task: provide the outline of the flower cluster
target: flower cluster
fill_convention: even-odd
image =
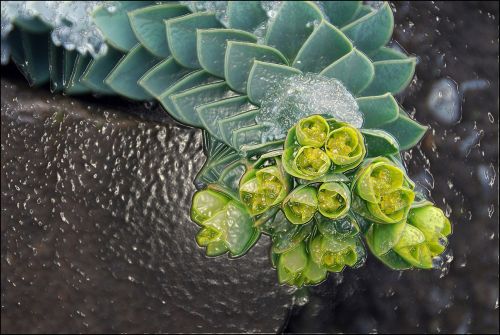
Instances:
[[[373,254],[392,269],[432,268],[434,258],[445,250],[451,226],[443,212],[425,200],[419,199],[412,183],[398,159],[392,155],[369,157],[362,132],[348,124],[314,114],[301,120],[289,130],[282,150],[263,155],[254,164],[246,163],[246,169],[239,180],[237,193],[214,185],[197,193],[193,199],[192,219],[203,227],[197,237],[198,245],[206,247],[208,256],[220,255],[228,250],[232,258],[244,254],[255,242],[261,233],[269,235],[272,241],[272,264],[276,267],[279,282],[294,286],[318,284],[326,278],[328,272],[341,272],[346,266],[355,267],[361,266],[366,258],[365,243]]]

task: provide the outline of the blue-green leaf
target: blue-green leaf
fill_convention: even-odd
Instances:
[[[267,126],[258,124],[247,127],[241,128],[234,131],[233,130],[232,145],[235,148],[239,148],[244,145],[251,145],[260,144],[262,140],[263,132],[267,130]]]
[[[375,62],[387,60],[406,59],[407,55],[393,48],[389,47],[381,47],[373,52],[369,55],[370,59]]]
[[[104,81],[105,79],[124,55],[123,53],[116,49],[108,45],[108,50],[106,54],[92,60],[83,74],[81,80],[84,84],[92,89],[92,90],[101,94],[114,94],[114,91]]]
[[[366,53],[384,46],[390,39],[393,31],[394,19],[390,5],[386,2],[380,9],[362,17],[341,29],[353,42],[355,47]]]
[[[115,48],[123,52],[127,52],[135,46],[138,42],[136,37],[130,25],[130,22],[127,13],[133,10],[150,5],[152,1],[121,1],[115,5],[117,9],[112,12],[103,6],[98,7],[92,14],[94,23],[95,23],[106,38],[106,42]]]
[[[65,49],[63,53],[63,87],[66,88],[69,86],[70,79],[71,75],[73,69],[77,58],[78,52],[75,50],[67,50]]]
[[[123,57],[105,80],[105,83],[109,85],[114,91],[126,97],[137,100],[144,100],[152,98],[152,97],[145,89],[138,85],[138,80],[160,60],[146,50],[146,49],[138,43],[127,55]]]
[[[28,32],[38,34],[51,31],[51,27],[40,19],[39,17],[34,17],[28,18],[30,17],[17,16],[14,20],[15,25],[18,26],[24,30]]]
[[[399,116],[399,107],[397,102],[390,93],[383,94],[385,95],[364,97],[356,99],[359,109],[363,114],[363,128],[376,128],[384,124],[394,121]]]
[[[375,71],[374,79],[361,93],[363,96],[383,94],[389,92],[393,94],[399,93],[401,91],[411,82],[414,74],[416,61],[415,58],[405,58],[407,59],[388,60],[375,62],[373,63]]]
[[[365,142],[367,151],[367,157],[387,156],[388,155],[397,154],[399,151],[399,147],[398,143],[394,137],[385,131],[373,129],[362,129],[361,131],[364,137]]]
[[[265,95],[275,87],[276,83],[282,82],[285,79],[301,73],[301,71],[292,67],[259,61],[255,61],[250,72],[247,84],[247,93],[250,100],[255,104],[260,105]]]
[[[353,50],[333,63],[322,71],[320,74],[329,78],[334,78],[342,82],[343,84],[352,94],[357,95],[362,90],[370,84],[374,76],[374,70],[373,65],[369,59],[363,53],[356,49]]]
[[[169,56],[170,52],[167,43],[167,38],[164,21],[169,19],[190,13],[187,7],[179,4],[163,4],[137,9],[128,13],[130,20],[131,26],[135,35],[141,44],[149,51],[156,56],[165,58]]]
[[[323,6],[324,10],[330,21],[330,22],[336,26],[341,27],[348,23],[354,16],[361,6],[361,1],[322,1],[321,3]]]
[[[246,93],[247,87],[247,82],[254,60],[258,60],[271,63],[286,64],[286,58],[276,49],[263,45],[252,43],[233,41],[228,41],[225,57],[225,63],[224,76],[229,86],[237,92]]]
[[[267,15],[261,5],[261,1],[228,1],[227,10],[228,21],[231,28],[240,29],[252,32],[262,23],[268,19]]]
[[[90,88],[82,83],[80,79],[83,73],[90,62],[92,58],[89,54],[83,55],[77,52],[77,54],[71,74],[69,81],[65,87],[64,91],[68,94],[84,94],[90,92]]]
[[[173,103],[172,98],[173,94],[185,91],[198,86],[203,85],[210,83],[216,82],[220,82],[220,79],[209,75],[206,71],[202,70],[198,70],[192,72],[184,77],[176,83],[168,88],[165,92],[162,93],[158,99],[162,105],[170,114],[173,117],[177,120],[182,122],[181,117],[177,112],[175,105]]]
[[[12,50],[12,58],[31,86],[45,83],[49,78],[49,63],[48,56],[49,38],[50,38],[48,33],[35,34],[19,29],[14,29],[8,36]]]
[[[246,96],[241,96],[239,97],[229,98],[202,105],[196,108],[196,112],[204,127],[211,135],[219,139],[222,139],[218,122],[219,120],[256,108],[248,100]]]
[[[348,38],[337,28],[329,23],[324,19],[320,24],[307,39],[299,51],[294,61],[292,66],[306,72],[311,72],[318,73],[326,67],[352,50],[352,45]]]
[[[224,62],[227,44],[228,41],[233,41],[256,42],[257,40],[254,35],[242,30],[228,29],[197,29],[197,46],[198,60],[202,68],[203,68],[208,72],[219,77],[224,78],[224,68],[225,62]]]
[[[256,124],[256,117],[259,113],[259,109],[256,109],[247,111],[222,119],[218,121],[219,128],[219,132],[223,141],[228,145],[232,145],[232,135],[234,130],[245,127],[248,127]]]
[[[196,107],[205,104],[219,100],[236,96],[236,93],[229,88],[225,82],[219,82],[204,85],[179,93],[172,95],[171,99],[178,115],[180,116],[182,122],[186,124],[200,128],[202,127],[202,123],[195,110]]]
[[[52,42],[49,42],[49,65],[50,87],[52,93],[63,90],[63,57],[64,51],[63,53],[64,48],[55,46]]]
[[[186,67],[195,69],[200,67],[198,60],[196,48],[197,48],[197,40],[196,33],[197,29],[217,28],[221,28],[222,26],[216,18],[214,14],[206,12],[198,12],[196,13],[171,19],[166,21],[166,25],[168,45],[172,55],[178,63]]]
[[[171,86],[191,72],[191,70],[181,66],[171,56],[155,66],[145,74],[139,81],[139,85],[145,89],[149,94],[156,98],[157,98]]]
[[[400,112],[398,118],[394,121],[390,123],[384,125],[379,128],[386,131],[395,137],[399,144],[401,150],[405,150],[409,149],[418,143],[426,132],[428,127],[422,125]]]
[[[311,2],[289,1],[291,2],[283,2],[275,18],[271,23],[268,29],[265,40],[267,45],[274,47],[282,52],[291,63],[302,45],[313,31],[316,23],[319,23],[323,18],[320,10]]]

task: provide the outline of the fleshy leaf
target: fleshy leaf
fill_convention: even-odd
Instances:
[[[80,81],[81,76],[88,65],[92,58],[89,54],[83,55],[77,52],[77,56],[68,82],[65,88],[65,93],[70,94],[82,94],[89,93],[90,89]]]
[[[205,12],[198,12],[193,14],[183,16],[171,19],[165,22],[166,26],[168,45],[171,53],[177,62],[186,67],[195,69],[200,67],[197,55],[197,42],[196,33],[197,29],[217,28],[221,28],[222,26],[213,13]]]
[[[374,76],[374,67],[370,60],[363,53],[356,49],[353,50],[336,61],[324,69],[320,74],[329,78],[334,78],[342,82],[343,84],[352,94],[357,95],[362,90],[370,84]]]
[[[401,150],[405,150],[409,149],[418,143],[427,131],[427,127],[422,125],[400,112],[398,118],[394,121],[390,123],[384,125],[379,128],[386,131],[395,137],[399,144]]]
[[[218,121],[219,128],[219,132],[223,141],[229,145],[232,145],[232,136],[233,130],[245,127],[248,127],[256,124],[256,117],[259,113],[259,109],[256,109],[248,111],[229,117],[225,118]]]
[[[415,58],[407,58],[405,59],[390,60],[375,62],[373,64],[375,72],[373,81],[360,94],[364,96],[384,94],[388,92],[395,94],[400,92],[409,84],[412,79],[414,74],[416,61]]]
[[[51,30],[51,27],[40,19],[39,17],[28,17],[18,16],[13,19],[15,20],[14,21],[15,25],[30,33],[33,33],[38,34],[47,32]]]
[[[149,99],[152,97],[148,92],[138,85],[139,79],[160,60],[158,59],[138,43],[127,55],[123,57],[113,70],[105,80],[105,83],[111,87],[116,92],[131,99],[142,100]]]
[[[258,144],[261,143],[262,135],[267,128],[266,126],[259,124],[254,125],[238,129],[233,131],[232,140],[231,140],[233,148],[239,148],[244,145]]]
[[[311,2],[299,2],[291,1],[282,3],[275,18],[271,23],[268,29],[265,41],[267,45],[274,47],[281,51],[291,63],[295,57],[302,45],[313,31],[316,23],[319,23],[322,19],[321,11]]]
[[[363,114],[363,128],[376,128],[379,126],[396,120],[399,114],[399,107],[397,102],[390,93],[386,93],[386,94],[379,96],[364,97],[356,99],[359,109]]]
[[[390,40],[393,30],[394,20],[391,8],[389,4],[386,1],[380,9],[362,17],[346,26],[342,28],[342,31],[352,40],[355,47],[367,53],[383,46]]]
[[[255,108],[256,107],[250,104],[246,96],[241,97],[237,97],[225,99],[202,105],[196,108],[196,112],[204,128],[213,136],[222,140],[218,121],[224,118],[238,114]]]
[[[150,6],[138,9],[128,13],[130,20],[131,26],[135,35],[139,41],[145,48],[156,56],[164,58],[168,57],[170,53],[167,43],[167,36],[165,30],[165,20],[190,13],[186,6],[178,4],[162,4],[154,6]]]
[[[194,71],[184,77],[164,92],[162,94],[158,99],[165,109],[177,120],[181,120],[181,117],[178,113],[173,103],[172,99],[172,95],[202,85],[215,82],[220,82],[219,79],[210,75],[204,70],[197,70],[199,71]]]
[[[375,62],[388,60],[405,59],[407,58],[407,55],[393,48],[389,47],[381,47],[373,52],[369,55],[370,59]]]
[[[295,59],[292,66],[304,72],[309,72],[318,73],[332,63],[352,50],[352,45],[348,38],[337,28],[329,23],[324,19],[308,38],[302,46]]]
[[[85,85],[89,86],[92,90],[102,94],[114,94],[114,91],[104,81],[105,79],[124,55],[122,52],[112,47],[108,46],[108,50],[106,54],[98,58],[92,60],[85,71],[81,79],[81,80]]]
[[[213,75],[224,78],[224,62],[227,44],[228,41],[256,42],[257,40],[254,35],[242,30],[228,29],[197,29],[197,50],[198,60],[202,68]]]
[[[228,41],[226,51],[224,65],[224,76],[229,86],[237,92],[246,93],[247,91],[247,82],[254,60],[258,60],[272,63],[283,64],[287,63],[286,59],[278,50],[264,45],[235,41]]]
[[[69,86],[70,79],[72,71],[75,65],[78,53],[76,50],[66,50],[66,48],[63,52],[63,70],[62,75],[63,87],[66,88]]]
[[[20,29],[14,29],[9,35],[8,37],[12,48],[11,53],[12,58],[31,86],[41,84],[45,82],[49,79],[49,65],[48,52],[50,34],[46,33],[38,34],[30,33]]]
[[[106,42],[115,48],[123,52],[127,52],[133,48],[138,42],[136,37],[130,25],[130,22],[127,13],[133,10],[150,5],[152,1],[123,1],[116,5],[116,10],[112,12],[103,6],[98,7],[92,14],[94,23],[95,23],[106,38]]]
[[[225,82],[218,82],[200,86],[183,92],[172,95],[171,99],[178,115],[183,123],[200,128],[202,124],[195,110],[196,107],[201,105],[222,99],[236,96],[235,92],[231,91]]]
[[[381,130],[371,129],[363,129],[361,131],[364,137],[366,145],[367,151],[367,157],[387,156],[388,155],[397,154],[399,151],[399,146],[397,140],[387,132]]]
[[[152,68],[139,80],[139,85],[145,89],[150,94],[154,97],[157,98],[170,87],[182,78],[191,72],[191,70],[181,66],[171,57],[169,57]]]
[[[63,74],[62,75],[63,67],[63,57],[64,51],[63,53],[64,48],[55,46],[53,43],[49,43],[49,68],[50,84],[50,88],[52,93],[62,90],[63,86],[62,80]],[[87,86],[91,86],[89,85],[86,83]]]
[[[292,67],[259,61],[255,61],[250,72],[247,84],[247,93],[250,100],[255,104],[260,105],[267,93],[278,83],[283,81],[284,79],[301,73],[302,72]]]
[[[248,31],[253,31],[262,23],[268,19],[267,15],[260,3],[260,1],[228,1],[227,10],[227,14],[228,18],[229,26],[236,29],[240,29]]]
[[[341,27],[348,23],[354,16],[361,6],[361,1],[322,1],[321,3],[331,23],[336,26]]]

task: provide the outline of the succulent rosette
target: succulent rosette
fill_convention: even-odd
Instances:
[[[410,149],[420,141],[427,128],[414,121],[399,105],[394,96],[410,84],[415,68],[415,58],[386,45],[391,39],[394,21],[390,5],[385,2],[376,9],[359,1],[295,1],[273,2],[249,1],[174,3],[129,2],[116,1],[111,11],[106,4],[97,5],[89,20],[100,30],[107,53],[94,56],[53,43],[51,36],[54,26],[41,15],[14,18],[12,32],[5,39],[12,48],[11,57],[32,85],[50,82],[52,90],[72,94],[118,95],[133,100],[156,100],[171,117],[183,124],[202,129],[206,162],[194,181],[199,190],[193,197],[191,217],[201,228],[196,239],[210,257],[228,252],[232,258],[245,254],[263,232],[272,238],[272,257],[280,282],[297,286],[317,284],[326,278],[327,272],[361,264],[365,257],[361,237],[363,233],[372,253],[392,268],[431,267],[432,259],[442,253],[451,230],[449,222],[440,210],[429,204],[414,203],[415,189],[400,161],[400,151]]]
[[[383,262],[388,266],[394,269],[407,269],[412,267],[428,269],[434,267],[433,260],[445,251],[448,242],[447,238],[451,233],[451,225],[448,219],[440,209],[426,201],[422,204],[418,204],[411,209],[409,214],[407,220],[392,226],[386,225],[373,225],[367,233],[366,237],[367,243],[373,253]]]

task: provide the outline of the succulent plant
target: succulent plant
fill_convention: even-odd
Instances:
[[[202,129],[207,159],[195,182],[200,189],[193,197],[191,217],[201,228],[196,240],[211,257],[228,252],[231,257],[242,256],[264,232],[272,241],[272,260],[281,283],[298,286],[316,284],[326,278],[327,271],[340,271],[346,266],[360,266],[365,258],[362,236],[375,256],[392,268],[431,267],[430,260],[444,251],[444,239],[452,231],[446,218],[437,214],[435,207],[416,207],[414,186],[401,163],[400,151],[409,149],[419,142],[427,128],[414,121],[399,105],[393,95],[403,91],[413,78],[416,60],[388,45],[395,22],[388,2],[376,9],[359,1],[290,1],[284,2],[228,1],[223,11],[213,11],[210,2],[156,4],[132,1],[114,3],[113,10],[99,5],[92,15],[92,21],[101,31],[108,49],[106,55],[95,57],[55,45],[50,38],[51,26],[35,17],[16,19],[9,40],[12,47],[12,59],[32,84],[51,83],[51,89],[69,94],[116,94],[133,100],[157,100],[169,115],[182,124]]]

